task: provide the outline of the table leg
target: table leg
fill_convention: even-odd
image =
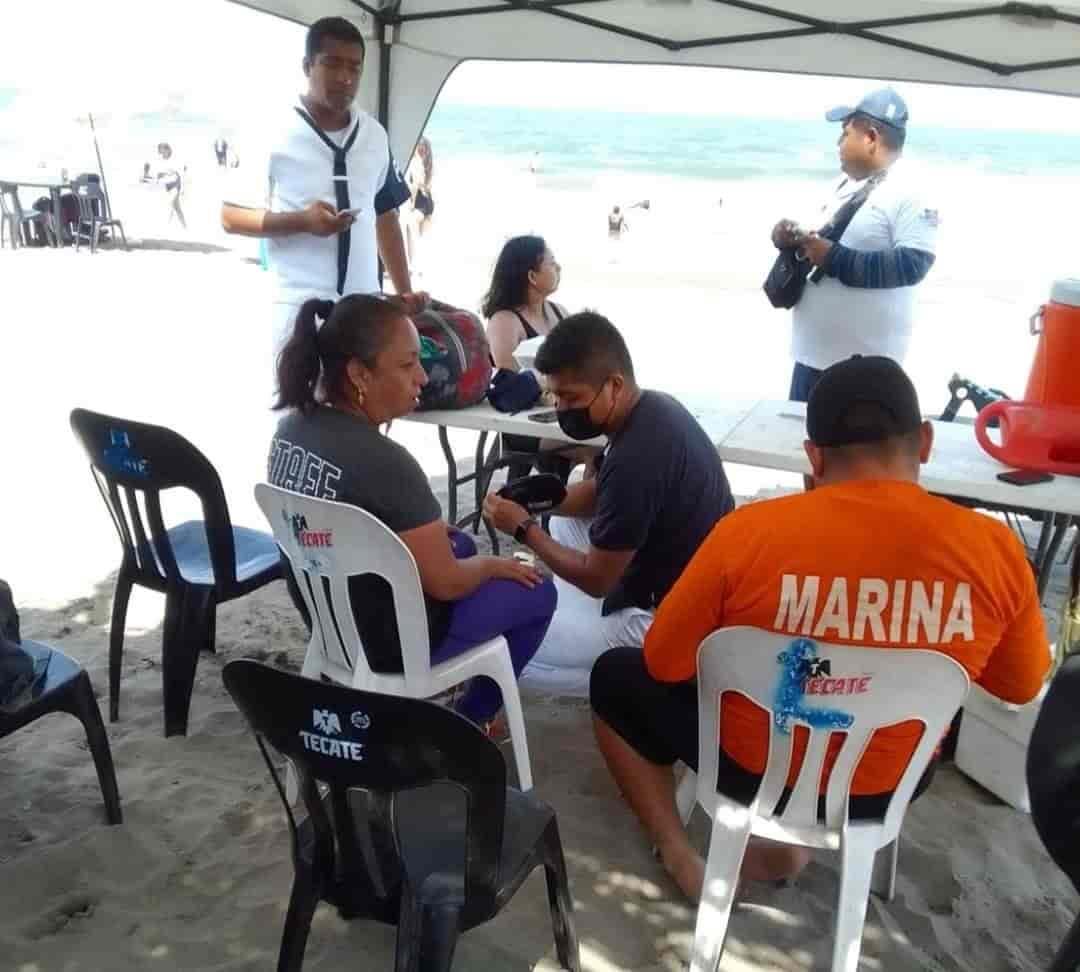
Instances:
[[[1052,573],[1056,559],[1068,531],[1072,524],[1072,517],[1062,514],[1054,514],[1052,518],[1052,532],[1048,527],[1044,532],[1053,533],[1045,547],[1045,551],[1041,560],[1036,562],[1037,570],[1037,586],[1040,603],[1044,595]],[[1044,547],[1040,538],[1040,548]]]
[[[448,502],[447,519],[449,523],[456,524],[457,518],[457,490],[458,484],[456,462],[448,438],[447,426],[438,425],[438,434],[440,445],[447,463],[448,473]]]
[[[62,193],[60,187],[50,187],[50,194],[52,198],[52,202],[54,229],[55,233],[53,240],[53,246],[57,248],[62,247],[62,202],[61,197]]]

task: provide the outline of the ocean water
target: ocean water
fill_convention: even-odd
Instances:
[[[524,109],[452,105],[436,105],[425,133],[451,159],[497,154],[509,164],[525,166],[538,155],[544,184],[552,188],[585,189],[614,172],[647,176],[662,172],[692,180],[810,179],[830,176],[836,169],[835,142],[840,126],[824,123],[724,116],[630,114],[615,112]],[[1045,178],[1076,174],[1080,165],[1080,136],[1038,132],[982,131],[966,129],[921,128],[915,124],[909,133],[905,154],[931,166],[965,167],[988,174]]]

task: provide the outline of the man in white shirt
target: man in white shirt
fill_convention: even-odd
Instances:
[[[805,402],[824,369],[855,354],[887,356],[902,362],[910,344],[915,288],[934,264],[939,217],[937,209],[927,204],[898,161],[903,150],[909,114],[903,99],[890,87],[869,93],[856,107],[837,107],[826,114],[827,120],[844,124],[838,145],[840,161],[845,176],[822,210],[822,223],[828,222],[847,200],[871,183],[869,194],[836,242],[816,232],[806,233],[790,220],[782,220],[773,230],[772,240],[778,248],[797,246],[815,268],[793,312],[792,351],[795,362],[789,398]]]
[[[423,304],[424,295],[413,294],[397,208],[409,198],[409,191],[393,162],[386,132],[376,119],[353,108],[363,69],[365,46],[361,32],[349,21],[337,17],[318,20],[308,30],[303,68],[309,82],[307,93],[285,112],[263,143],[245,152],[245,184],[232,184],[222,208],[222,224],[227,233],[268,238],[269,265],[275,276],[272,329],[274,358],[290,334],[300,305],[309,298],[335,300],[343,294],[379,292],[378,261],[380,255],[396,291],[411,305]]]

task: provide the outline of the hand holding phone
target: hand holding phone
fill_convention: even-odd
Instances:
[[[339,211],[339,215],[348,215],[354,218],[360,215],[363,211],[362,207],[354,207]]]
[[[1000,473],[995,477],[1000,481],[1017,486],[1025,486],[1048,482],[1054,480],[1054,475],[1036,470],[1026,470],[1020,469]]]

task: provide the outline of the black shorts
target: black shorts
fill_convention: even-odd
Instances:
[[[645,666],[642,650],[636,647],[619,647],[608,651],[599,658],[592,669],[590,684],[590,703],[595,716],[605,723],[642,757],[657,765],[671,765],[680,760],[696,772],[698,751],[698,702],[696,681],[673,683],[658,682],[650,676]],[[762,777],[741,767],[720,749],[717,788],[730,798],[747,806],[753,801]],[[851,796],[849,803],[850,819],[882,819],[887,811],[892,793]],[[918,797],[929,785],[937,766],[935,757],[919,782],[912,799]],[[791,793],[786,787],[776,810],[780,813]],[[824,797],[819,802],[819,817],[824,818]]]

